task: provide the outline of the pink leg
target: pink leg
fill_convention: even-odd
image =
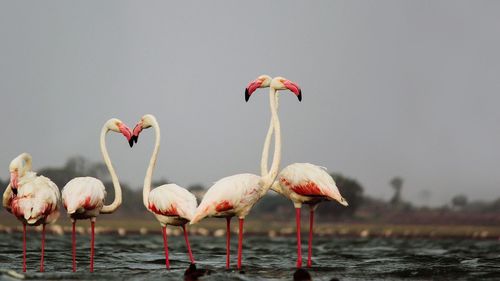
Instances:
[[[44,257],[45,239],[45,224],[43,224],[42,229],[42,233],[41,250],[41,257],[40,268],[40,272],[44,272]]]
[[[91,248],[90,265],[90,272],[94,272],[94,252],[95,234],[95,221],[93,220],[91,220]]]
[[[244,219],[240,218],[239,221],[239,231],[238,250],[238,262],[237,267],[239,271],[241,269],[242,261],[242,251],[243,229]]]
[[[75,226],[76,222],[77,221],[73,220],[72,225],[72,271],[75,272],[76,272],[76,228]]]
[[[169,269],[170,269],[170,266],[168,254],[168,244],[167,239],[166,226],[164,226],[162,227],[163,237],[164,244],[166,268]]]
[[[303,267],[302,266],[302,262],[301,245],[301,231],[300,222],[301,214],[300,216],[301,210],[300,208],[296,208],[296,216],[297,234],[297,263],[296,267],[299,268]]]
[[[311,267],[312,265],[312,249],[313,231],[314,212],[313,206],[312,208],[311,206],[310,213],[310,227],[309,232],[308,251],[308,256],[307,267]]]
[[[230,225],[231,217],[226,217],[227,227],[226,238],[226,269],[229,269],[230,265],[230,229]]]
[[[188,235],[186,230],[186,226],[184,225],[181,227],[183,228],[184,236],[187,247],[190,260],[193,265],[195,262],[194,258],[193,257],[190,245],[188,238]]]
[[[23,272],[26,272],[26,224],[23,223]]]

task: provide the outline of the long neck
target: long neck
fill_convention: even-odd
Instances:
[[[160,131],[159,126],[157,122],[153,122],[152,128],[153,127],[155,131],[155,144],[154,148],[149,164],[144,181],[143,190],[143,204],[144,204],[147,209],[148,207],[148,202],[149,194],[151,190],[151,183],[154,169],[156,165],[157,157],[159,152],[160,144]]]
[[[272,164],[269,173],[262,174],[263,180],[263,185],[265,192],[269,189],[274,181],[278,173],[279,166],[281,158],[281,136],[280,123],[277,111],[277,100],[276,98],[277,94],[277,90],[270,86],[270,96],[269,94],[270,102],[270,106],[272,117],[272,122],[275,132],[274,152]]]
[[[102,155],[104,159],[106,165],[110,173],[114,189],[115,195],[114,201],[109,205],[105,205],[99,212],[105,214],[108,213],[112,213],[121,205],[122,201],[122,193],[119,181],[111,162],[106,146],[105,138],[109,130],[106,125],[101,129],[100,142],[100,146]]]
[[[273,121],[273,120],[272,116],[269,125],[269,127],[265,140],[261,161],[261,175],[265,175],[269,172],[268,169],[269,153],[271,140],[274,130]],[[276,107],[278,110],[279,106],[279,102],[278,104],[279,99],[279,95],[275,95],[276,97]]]

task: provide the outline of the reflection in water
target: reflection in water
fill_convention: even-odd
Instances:
[[[195,281],[199,279],[201,277],[206,275],[210,275],[212,272],[212,270],[206,269],[197,269],[196,265],[191,263],[184,273],[184,280],[187,281]]]
[[[304,269],[297,269],[293,275],[293,280],[296,281],[310,281],[312,280],[310,275],[308,271]]]
[[[77,250],[78,272],[71,273],[71,235],[47,235],[46,252],[45,273],[38,273],[40,240],[34,238],[27,241],[28,271],[25,278],[31,280],[61,280],[76,279],[109,281],[118,278],[126,280],[157,280],[161,279],[174,280],[238,280],[293,280],[295,260],[295,237],[284,237],[270,238],[266,236],[249,236],[244,246],[245,257],[244,275],[234,268],[225,271],[225,238],[194,236],[191,240],[193,252],[198,258],[196,266],[190,266],[186,259],[185,246],[182,239],[170,239],[171,247],[171,270],[165,270],[161,236],[154,235],[130,235],[126,236],[102,235],[96,241],[95,271],[92,275],[88,271],[89,261],[87,255],[89,248],[89,240],[84,238],[77,240]],[[448,280],[500,280],[500,240],[411,239],[349,238],[315,237],[313,268],[307,270],[313,281],[343,280],[429,280],[433,279]],[[22,236],[18,233],[0,235],[0,280],[10,280],[24,276],[13,277],[12,273],[20,273],[22,269]],[[236,245],[232,245],[231,249],[237,249]],[[8,269],[16,272],[7,273]]]

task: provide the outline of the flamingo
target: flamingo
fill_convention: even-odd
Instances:
[[[42,233],[40,271],[44,273],[45,225],[55,222],[59,216],[58,207],[58,203],[60,199],[60,193],[58,187],[49,179],[43,176],[38,176],[32,170],[32,158],[30,154],[26,153],[22,153],[11,161],[9,168],[11,177],[10,182],[3,195],[3,206],[23,223],[23,272],[26,272],[26,224],[34,226],[42,224]]]
[[[111,162],[106,146],[105,137],[109,131],[123,134],[129,142],[130,147],[133,147],[132,132],[123,122],[116,118],[112,118],[107,121],[102,128],[100,136],[100,144],[101,152],[112,179],[115,195],[114,201],[109,205],[104,205],[106,193],[104,185],[101,180],[91,177],[78,177],[71,180],[66,184],[62,191],[62,198],[63,204],[72,222],[72,271],[76,272],[76,237],[75,228],[76,220],[90,219],[91,223],[91,243],[90,266],[90,272],[94,271],[94,250],[95,228],[96,217],[100,214],[109,214],[114,212],[121,205],[122,199],[122,194],[119,181]]]
[[[226,268],[229,268],[230,262],[230,221],[233,216],[237,216],[239,220],[238,259],[237,268],[241,270],[242,258],[242,251],[243,229],[244,220],[253,206],[261,197],[265,195],[277,176],[278,172],[281,155],[281,143],[280,124],[275,103],[278,90],[290,89],[301,99],[300,89],[290,87],[293,83],[287,80],[285,84],[279,81],[277,81],[266,75],[261,75],[255,80],[249,83],[245,92],[245,100],[248,101],[253,92],[259,88],[270,87],[270,107],[272,116],[271,121],[276,131],[275,148],[272,165],[269,174],[266,170],[260,176],[252,174],[239,174],[223,178],[209,188],[197,209],[191,224],[195,223],[206,217],[225,217],[227,225],[226,256]]]
[[[271,189],[292,201],[296,210],[297,240],[297,268],[301,268],[302,264],[300,225],[300,221],[301,217],[300,213],[302,204],[307,204],[310,208],[310,216],[307,266],[312,267],[312,248],[313,230],[314,212],[318,205],[323,201],[336,201],[345,206],[348,206],[347,201],[342,197],[334,180],[326,171],[326,168],[308,163],[294,163],[284,168],[279,174]],[[268,131],[265,142],[263,155],[261,161],[261,172],[264,173],[267,169],[268,153],[273,132],[273,124],[271,121]],[[286,83],[286,79],[278,77],[276,79]],[[278,96],[276,96],[276,106],[278,109]],[[299,87],[295,85],[291,87]]]
[[[188,253],[191,264],[195,263],[191,249],[186,228],[186,224],[192,219],[197,206],[197,201],[195,196],[186,189],[175,184],[168,184],[162,185],[151,190],[151,184],[153,172],[155,167],[160,145],[160,130],[159,125],[155,117],[151,113],[143,116],[133,130],[133,140],[137,142],[139,135],[143,129],[147,129],[152,127],[155,131],[155,145],[146,174],[143,187],[143,203],[147,209],[153,214],[159,222],[162,228],[162,232],[163,236],[166,268],[170,270],[170,264],[168,254],[168,246],[166,229],[167,225],[180,226],[183,230]]]

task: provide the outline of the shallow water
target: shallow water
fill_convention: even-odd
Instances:
[[[500,280],[500,240],[394,239],[372,238],[347,238],[315,237],[313,258],[314,267],[309,271],[314,280],[329,280],[333,278],[345,280]],[[89,235],[77,235],[77,273],[71,273],[71,236],[67,234],[62,236],[47,235],[46,250],[45,273],[38,273],[39,261],[40,233],[28,233],[27,257],[28,271],[24,278],[31,280],[110,280],[114,279],[131,280],[182,280],[186,269],[189,265],[183,237],[169,237],[171,271],[164,269],[163,241],[161,235],[128,235],[123,237],[112,235],[97,235],[96,240],[95,273],[88,274]],[[195,258],[199,267],[214,270],[212,274],[201,278],[201,280],[292,280],[296,255],[294,237],[269,238],[265,236],[249,236],[245,238],[243,262],[244,266],[243,274],[234,269],[236,264],[236,235],[233,233],[232,256],[233,270],[225,271],[225,238],[204,237],[196,236],[190,237]],[[20,274],[22,267],[22,236],[18,233],[13,234],[0,234],[0,280],[13,280],[4,270],[14,270]],[[304,262],[307,257],[307,247],[303,247]]]

